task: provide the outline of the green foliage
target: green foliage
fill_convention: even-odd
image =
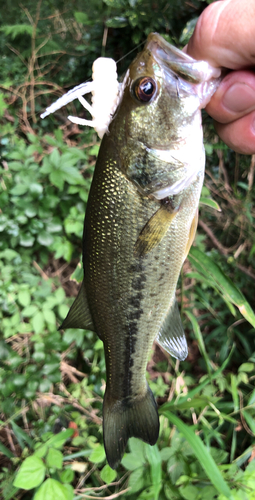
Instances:
[[[70,329],[62,334],[58,331],[83,275],[80,259],[84,215],[95,160],[99,146],[95,134],[66,123],[67,110],[62,110],[42,121],[37,118],[45,107],[65,90],[91,77],[91,66],[96,56],[105,55],[120,60],[117,71],[122,74],[136,52],[126,55],[153,30],[181,46],[186,44],[205,3],[198,0],[192,2],[139,0],[107,0],[63,2],[45,0],[36,4],[30,0],[21,8],[17,1],[2,10],[0,35],[1,57],[0,80],[0,156],[0,414],[1,498],[11,500],[23,497],[27,500],[64,500],[116,495],[129,500],[213,500],[217,499],[253,500],[255,485],[254,449],[255,415],[254,265],[255,261],[253,159],[236,155],[216,138],[210,119],[204,117],[208,175],[202,193],[199,232],[182,276],[178,293],[183,321],[188,337],[190,356],[181,365],[165,356],[156,347],[147,378],[160,406],[160,437],[154,448],[133,438],[118,470],[114,472],[106,462],[102,436],[102,400],[104,391],[105,365],[102,342],[92,332]]]
[[[2,30],[6,36],[10,36],[13,41],[17,36],[27,34],[31,36],[32,36],[33,32],[33,28],[31,25],[27,24],[18,24],[16,25],[11,25],[7,26],[7,25],[0,28],[1,32]]]
[[[41,499],[49,498],[63,500],[72,500],[73,496],[73,489],[69,484],[62,484],[63,478],[68,483],[68,468],[63,468],[63,455],[59,448],[62,448],[66,440],[71,437],[73,433],[73,429],[69,429],[55,436],[49,437],[43,444],[37,443],[36,450],[34,454],[26,458],[22,463],[13,483],[14,487],[21,488],[27,490],[37,488],[34,498]],[[49,478],[44,481],[46,474],[57,475],[58,480],[53,478]]]

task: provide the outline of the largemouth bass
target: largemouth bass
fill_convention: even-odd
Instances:
[[[104,343],[107,377],[103,408],[103,430],[106,455],[109,464],[114,470],[121,460],[128,440],[132,435],[152,445],[157,442],[159,430],[159,421],[156,402],[146,380],[146,368],[148,357],[155,339],[171,355],[181,360],[187,357],[187,345],[175,296],[176,287],[181,268],[195,236],[197,224],[198,203],[203,182],[205,162],[200,109],[215,91],[213,76],[218,76],[207,63],[195,61],[169,44],[159,35],[151,33],[143,50],[131,64],[123,81],[120,102],[109,126],[109,133],[104,135],[101,145],[89,196],[85,218],[83,248],[84,279],[80,291],[61,328],[80,328],[94,330]]]

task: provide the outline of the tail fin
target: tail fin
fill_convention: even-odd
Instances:
[[[159,419],[157,410],[157,406],[149,386],[147,386],[147,393],[143,396],[138,396],[133,399],[127,398],[121,401],[112,400],[107,390],[105,394],[103,412],[103,423],[104,443],[107,459],[109,464],[112,469],[116,469],[120,462],[124,453],[127,442],[130,437],[136,437],[152,445],[156,443],[159,433]]]

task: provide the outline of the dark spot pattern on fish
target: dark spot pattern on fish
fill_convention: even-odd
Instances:
[[[135,352],[135,346],[137,338],[138,332],[138,327],[136,321],[131,321],[128,326],[128,333],[126,337],[126,346],[125,351],[124,368],[125,376],[123,379],[123,393],[124,397],[129,396],[132,392],[131,384],[132,380],[132,373],[131,368],[134,363],[132,356]]]
[[[145,288],[146,276],[145,274],[141,274],[143,275],[136,276],[133,278],[132,283],[132,288],[135,290],[141,290]]]
[[[143,297],[143,294],[140,292],[133,296],[129,299],[129,303],[133,308],[138,309],[139,309],[141,301]]]
[[[141,309],[137,309],[139,310],[136,310],[128,314],[128,319],[131,320],[139,320],[139,319],[141,316],[143,312],[143,310]]]
[[[138,262],[130,266],[129,271],[131,273],[139,273],[144,271],[145,269],[145,267],[142,262]]]

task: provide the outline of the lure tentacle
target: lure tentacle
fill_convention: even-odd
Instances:
[[[42,119],[49,115],[49,114],[53,113],[62,107],[66,105],[71,102],[77,98],[93,91],[93,82],[86,82],[86,83],[79,84],[81,85],[75,87],[62,96],[56,101],[48,107],[46,108],[45,112],[40,115]],[[84,98],[84,100],[89,107],[90,105],[85,100]]]
[[[92,117],[92,121],[68,115],[68,119],[74,123],[85,126],[90,126],[94,128],[101,139],[108,130],[108,126],[112,118],[114,112],[117,106],[119,94],[121,86],[118,82],[117,77],[116,64],[113,59],[101,57],[94,61],[92,68],[92,75],[93,81],[84,83],[72,89],[50,106],[41,115],[41,119],[45,117],[71,102],[75,99],[78,99],[84,108],[88,110]],[[90,105],[82,95],[92,92],[92,105]]]

